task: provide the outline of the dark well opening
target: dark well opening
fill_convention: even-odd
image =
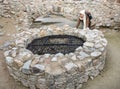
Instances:
[[[84,40],[78,37],[69,35],[50,35],[52,36],[47,36],[40,38],[34,39],[29,45],[28,43],[27,49],[31,51],[35,54],[37,54],[41,55],[49,53],[50,54],[62,53],[65,54],[72,52],[74,52],[77,47],[82,46],[83,46]]]

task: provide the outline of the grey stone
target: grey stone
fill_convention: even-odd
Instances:
[[[28,60],[32,59],[32,53],[29,51],[25,49],[26,50],[22,49],[24,50],[20,50],[19,55],[19,57],[23,59],[24,63],[25,62]]]
[[[91,76],[95,77],[100,73],[99,70],[92,70],[89,72],[89,76]]]
[[[77,48],[76,51],[81,51],[83,48],[81,46]]]
[[[76,59],[77,61],[77,59],[76,55],[74,55],[70,58],[75,61]]]
[[[7,57],[11,51],[12,50],[9,50],[4,52],[4,56]]]
[[[37,65],[34,65],[32,69],[33,71],[33,73],[41,73],[45,70],[45,66],[40,64],[35,64]]]
[[[21,79],[22,84],[27,87],[29,87],[28,81],[25,79]]]
[[[90,56],[89,54],[88,56],[88,54],[84,52],[80,52],[79,54],[81,55],[76,56],[81,60]]]
[[[48,88],[50,89],[56,89],[55,86],[54,87],[53,85]]]
[[[95,51],[95,48],[91,48],[84,46],[83,47],[84,52],[88,53],[88,54]]]
[[[40,64],[37,64],[33,67],[39,68],[41,70],[45,70],[45,66]]]
[[[69,64],[68,62],[65,66],[65,67],[68,71],[75,67],[76,67],[78,66],[73,63],[71,61]]]
[[[83,82],[87,82],[88,78],[88,76],[86,75],[84,75],[82,76],[80,81],[83,83]]]
[[[26,74],[30,74],[31,73],[30,68],[30,67],[32,60],[29,60],[25,63],[24,64],[21,70],[21,71]]]
[[[6,0],[3,1],[4,4],[8,4],[9,2]]]
[[[104,37],[102,40],[101,38],[102,44],[103,46],[107,46],[107,41]]]
[[[0,36],[3,36],[4,34],[5,33],[0,31]]]
[[[22,40],[17,40],[15,41],[16,45],[21,44],[25,45],[24,44],[24,41]]]
[[[35,76],[31,75],[30,74],[28,81],[29,79],[29,84],[34,85],[37,83],[38,76],[34,75]]]
[[[80,30],[80,35],[83,36],[85,36],[86,32],[87,31],[83,30],[81,32]]]
[[[36,89],[35,85],[30,85],[30,89]]]
[[[45,85],[46,83],[46,79],[44,78],[39,78],[38,80],[38,84]]]
[[[10,41],[9,41],[5,42],[5,43],[2,47],[6,49],[10,47],[8,46],[10,46],[12,42]]]
[[[91,57],[97,57],[101,55],[103,53],[99,52],[92,52],[91,55]]]
[[[14,49],[11,53],[12,57],[16,57],[17,53],[16,49],[15,51]]]
[[[91,47],[95,46],[94,45],[94,43],[90,42],[86,42],[85,41],[84,46]]]
[[[50,57],[50,54],[44,54],[45,59],[46,58]]]
[[[50,60],[53,62],[57,62],[58,60],[58,58],[56,57],[54,57]]]
[[[75,86],[71,83],[69,83],[66,87],[66,89],[75,89]]]
[[[61,53],[58,53],[54,56],[59,57],[63,57],[65,55]]]
[[[54,84],[54,79],[49,79],[45,81],[47,82],[46,83],[48,87],[52,87]]]
[[[95,44],[95,48],[99,48],[104,47],[99,43],[97,44]]]
[[[7,64],[10,65],[13,63],[13,58],[11,57],[6,57],[5,59]]]
[[[101,51],[102,52],[106,49],[103,47],[98,49]]]
[[[82,88],[82,84],[79,84],[76,89],[81,89]]]

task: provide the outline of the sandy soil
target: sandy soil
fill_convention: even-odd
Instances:
[[[108,44],[107,51],[108,49],[107,54],[107,58],[105,67],[102,73],[100,74],[102,75],[97,76],[93,81],[89,80],[83,87],[82,89],[120,89],[120,32],[112,31],[107,31],[107,33],[105,33],[105,37],[106,37],[109,43]]]
[[[106,38],[107,38],[109,43],[108,46],[107,50],[108,50],[106,63],[105,68],[101,74],[102,75],[97,76],[94,80],[90,80],[86,83],[84,85],[82,89],[120,89],[120,83],[119,85],[120,81],[120,32],[111,31],[107,31],[105,34]],[[0,50],[0,89],[29,89],[25,87],[20,83],[19,82],[15,82],[13,78],[10,76],[9,75],[5,62],[3,54],[3,51]],[[5,41],[12,39],[11,35],[17,32],[15,29],[14,22],[13,24],[14,20],[4,18],[0,18],[0,25],[3,25],[4,26],[2,30],[6,32],[5,33],[3,36],[0,36],[0,46],[4,44]]]
[[[17,82],[15,82],[13,78],[10,76],[4,59],[3,51],[0,50],[0,89],[27,89],[29,88],[25,88],[21,83]],[[3,31],[6,33],[2,36],[0,36],[0,47],[2,45],[7,41],[13,38],[11,37],[12,35],[13,34],[17,32],[15,29],[14,22],[14,20],[10,19],[6,18],[8,19],[4,18],[0,18],[0,25],[5,26],[2,28],[2,32]]]

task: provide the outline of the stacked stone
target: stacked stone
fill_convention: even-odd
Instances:
[[[29,87],[31,88],[29,89],[37,89],[35,88],[42,89],[79,89],[81,88],[83,83],[86,82],[90,78],[94,79],[93,78],[97,76],[103,68],[105,63],[106,55],[106,50],[107,42],[103,34],[99,31],[95,29],[93,30],[88,30],[90,29],[83,30],[70,27],[66,25],[66,26],[60,28],[55,26],[51,26],[47,27],[46,26],[42,27],[39,29],[29,29],[15,35],[14,43],[11,44],[8,49],[4,52],[5,58],[10,75],[13,76],[16,81],[20,81],[24,86]],[[81,38],[85,40],[83,47],[78,47],[73,53],[65,54],[65,55],[61,53],[53,54],[48,54],[40,55],[34,54],[30,51],[26,49],[27,45],[34,39],[47,36],[50,35],[61,35],[59,34],[64,34],[76,36]]]

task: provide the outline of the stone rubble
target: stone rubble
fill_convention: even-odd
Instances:
[[[118,4],[116,3],[105,2],[100,0],[99,1],[93,0],[88,0],[82,1],[84,0],[76,1],[72,1],[74,0],[69,1],[65,0],[63,1],[55,0],[57,1],[41,0],[33,0],[25,1],[9,0],[5,0],[2,2],[0,2],[0,16],[15,18],[16,20],[16,29],[19,30],[23,30],[24,28],[28,28],[32,22],[33,21],[39,16],[48,16],[50,14],[62,15],[63,16],[70,19],[76,20],[78,17],[79,11],[84,9],[89,11],[91,12],[93,17],[92,21],[92,25],[96,27],[96,28],[103,27],[110,27],[119,30],[120,26],[120,11],[119,13],[120,6],[118,2]]]
[[[57,27],[52,25],[50,26],[45,26],[40,28],[34,29],[23,30],[23,31],[14,35],[15,39],[14,39],[12,44],[6,44],[7,48],[4,53],[4,54],[6,61],[10,74],[15,80],[20,81],[21,81],[24,86],[29,87],[31,88],[29,89],[48,89],[52,88],[57,89],[77,89],[81,88],[83,83],[87,81],[90,77],[92,79],[97,76],[104,67],[105,63],[106,56],[106,52],[107,40],[106,40],[101,32],[95,29],[93,30],[85,29],[87,30],[76,29],[66,25],[62,27]],[[65,55],[61,53],[53,54],[48,54],[40,55],[34,54],[28,50],[26,48],[29,43],[34,39],[45,36],[52,35],[58,35],[60,34],[67,34],[75,36],[80,37],[85,40],[85,42],[81,48],[81,46],[76,49],[74,53],[65,54]],[[91,38],[94,40],[87,40]],[[79,31],[79,34],[75,33]],[[19,42],[16,41],[19,39]],[[43,36],[43,32],[45,32],[44,34]]]

